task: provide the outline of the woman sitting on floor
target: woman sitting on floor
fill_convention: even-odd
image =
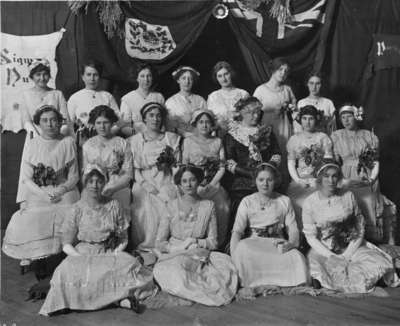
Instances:
[[[212,201],[200,198],[197,193],[198,187],[204,176],[202,170],[191,165],[185,165],[179,169],[174,178],[176,183],[184,194],[168,204],[168,214],[162,218],[157,237],[157,247],[160,251],[159,259],[154,268],[154,277],[162,290],[173,295],[210,306],[218,306],[228,304],[236,294],[238,279],[236,270],[229,256],[218,252],[213,252],[217,247],[217,224],[214,205]]]
[[[367,293],[373,291],[377,282],[383,277],[384,281],[390,286],[398,286],[400,283],[395,271],[391,257],[369,242],[364,241],[364,219],[358,207],[355,197],[351,191],[342,190],[338,188],[338,183],[342,178],[341,168],[331,159],[323,162],[317,171],[317,183],[319,189],[309,196],[304,202],[302,214],[303,219],[304,233],[311,249],[308,255],[310,272],[314,286],[321,287],[346,293]]]
[[[67,254],[67,258],[61,263],[55,271],[51,281],[51,288],[39,313],[45,315],[65,309],[80,310],[97,310],[113,303],[119,303],[121,306],[134,309],[138,309],[138,301],[152,294],[154,290],[153,277],[151,271],[142,266],[136,258],[123,251],[127,245],[129,220],[124,216],[121,206],[118,201],[104,197],[102,192],[107,180],[106,173],[101,167],[89,164],[86,168],[83,178],[84,189],[82,193],[82,199],[74,205],[71,213],[65,221],[62,228],[62,235],[63,251]]]
[[[33,117],[34,123],[40,127],[41,135],[30,140],[30,145],[21,162],[21,184],[24,188],[25,198],[25,206],[13,215],[7,227],[3,244],[3,252],[11,257],[23,260],[22,266],[27,266],[31,261],[35,261],[34,267],[36,277],[40,280],[52,274],[51,264],[47,258],[61,252],[61,245],[59,231],[65,216],[73,203],[79,199],[79,193],[76,186],[79,179],[78,167],[75,142],[72,137],[65,137],[60,134],[60,129],[63,118],[60,112],[54,106],[42,106]]]
[[[308,280],[308,272],[304,256],[296,249],[299,244],[299,233],[293,208],[288,197],[275,192],[275,188],[279,185],[280,174],[273,163],[263,163],[256,168],[255,175],[255,181],[258,191],[244,198],[239,205],[233,230],[230,247],[232,258],[239,272],[240,285],[245,288],[252,288],[269,285],[282,286],[295,286],[306,284]]]

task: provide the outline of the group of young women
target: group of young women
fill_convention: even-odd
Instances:
[[[98,89],[101,68],[93,62],[84,65],[82,73],[85,89],[73,94],[66,104],[61,92],[47,88],[50,72],[46,59],[34,62],[30,73],[35,86],[23,94],[20,105],[28,133],[22,157],[18,200],[22,208],[12,216],[4,237],[3,250],[7,255],[20,260],[23,272],[32,267],[39,280],[51,276],[50,288],[40,313],[46,315],[65,309],[95,310],[113,303],[136,310],[139,304],[155,296],[161,290],[171,295],[207,305],[225,305],[233,299],[239,288],[253,289],[265,286],[293,287],[310,285],[348,293],[369,293],[381,278],[391,287],[399,284],[392,258],[375,244],[394,244],[395,207],[379,190],[378,138],[371,132],[357,128],[361,111],[353,105],[345,105],[337,112],[344,129],[336,130],[335,109],[332,102],[320,95],[321,77],[313,73],[307,80],[310,96],[297,102],[291,88],[285,83],[289,70],[288,64],[280,58],[271,61],[271,79],[256,89],[253,96],[233,85],[235,74],[228,62],[218,62],[212,75],[221,88],[210,94],[207,101],[191,91],[200,74],[193,67],[181,66],[172,75],[181,90],[165,102],[162,95],[152,90],[155,72],[150,65],[141,65],[137,72],[138,88],[122,97],[120,110],[111,94]],[[85,128],[92,128],[92,135],[83,142],[78,141]]]

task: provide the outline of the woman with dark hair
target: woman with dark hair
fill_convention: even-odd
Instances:
[[[123,121],[132,125],[135,132],[143,131],[144,125],[140,111],[143,106],[147,103],[154,102],[161,104],[165,104],[165,100],[162,94],[157,92],[151,91],[156,78],[157,73],[153,66],[147,63],[145,63],[137,66],[135,79],[138,85],[137,89],[134,90],[123,96],[121,100],[121,117]]]
[[[185,164],[193,164],[202,169],[206,175],[205,179],[199,187],[199,194],[201,198],[211,200],[215,203],[218,231],[218,242],[220,249],[227,241],[230,210],[230,203],[229,198],[225,190],[220,184],[220,182],[225,173],[225,153],[221,138],[210,135],[216,122],[215,117],[212,111],[200,109],[194,112],[191,121],[192,126],[195,128],[193,134],[183,140],[182,161]]]
[[[119,108],[113,96],[108,91],[99,90],[99,84],[102,73],[102,66],[94,61],[90,60],[83,64],[81,70],[81,78],[84,83],[85,88],[71,95],[68,101],[68,110],[71,120],[78,125],[87,125],[88,123],[90,111],[94,108],[100,105],[104,105],[109,107],[114,110],[115,114],[119,117]]]
[[[340,108],[339,112],[340,120],[345,128],[336,131],[332,133],[331,138],[333,143],[335,155],[343,161],[342,171],[344,176],[343,186],[353,191],[359,206],[366,220],[366,239],[380,243],[388,243],[392,245],[395,243],[395,230],[397,215],[396,206],[387,198],[381,194],[379,184],[379,141],[376,135],[372,132],[358,127],[358,122],[362,120],[362,109],[354,106],[350,104],[346,104]]]
[[[22,118],[21,129],[25,129],[27,134],[22,155],[21,162],[27,159],[25,157],[29,149],[31,139],[41,134],[40,126],[34,123],[33,118],[34,115],[39,108],[45,105],[52,106],[62,114],[62,118],[68,123],[69,121],[69,117],[65,99],[61,91],[53,89],[47,86],[50,79],[50,62],[46,59],[36,59],[31,63],[29,76],[35,86],[23,91],[20,97],[13,106],[19,110]],[[25,186],[21,185],[22,179],[22,174],[20,173],[16,203],[23,203],[26,199],[27,194],[24,190]]]
[[[235,108],[234,106],[237,101],[248,96],[249,96],[248,92],[242,89],[237,88],[234,86],[234,82],[236,74],[234,70],[230,64],[224,61],[220,61],[213,68],[212,76],[215,83],[219,84],[220,89],[209,94],[207,102],[208,109],[212,111],[217,118],[217,123],[220,133],[220,137],[223,137],[229,128],[229,125],[233,118],[233,114],[235,113]]]
[[[277,136],[278,141],[280,148],[285,148],[287,142],[293,131],[291,123],[291,116],[296,104],[296,99],[291,87],[285,84],[290,68],[287,62],[282,58],[276,58],[270,61],[269,66],[270,79],[265,83],[257,87],[254,93],[254,96],[259,99],[262,104],[262,109],[264,113],[262,123],[265,124],[271,124]]]
[[[303,106],[311,105],[315,107],[320,111],[323,112],[323,119],[319,122],[318,130],[325,133],[329,135],[336,130],[336,124],[335,107],[332,101],[329,99],[321,96],[320,93],[322,82],[322,78],[320,74],[312,72],[308,76],[306,80],[306,85],[310,94],[306,97],[298,101],[297,106],[300,110]],[[298,132],[302,130],[302,126],[295,121],[293,127],[294,125],[294,132]]]
[[[165,214],[166,206],[171,197],[176,196],[176,187],[174,187],[172,177],[172,169],[179,160],[179,146],[180,138],[177,134],[166,131],[163,131],[167,117],[167,111],[163,105],[155,102],[151,102],[144,105],[141,110],[142,120],[146,127],[143,131],[133,136],[128,140],[133,156],[133,161],[135,177],[135,182],[132,189],[134,206],[132,208],[132,226],[134,245],[138,245],[140,250],[144,250],[151,251],[155,244],[155,240],[160,219]]]
[[[279,165],[281,161],[281,153],[278,143],[271,126],[264,125],[260,125],[263,113],[261,109],[262,105],[258,99],[254,97],[248,97],[238,101],[235,106],[236,108],[236,114],[235,118],[238,122],[233,123],[225,138],[225,148],[227,163],[227,178],[225,178],[227,189],[230,195],[232,203],[231,208],[231,214],[235,214],[238,206],[242,198],[255,192],[256,190],[253,176],[254,168],[260,164],[271,160],[275,162]],[[232,219],[231,225],[234,223]]]
[[[279,286],[296,286],[308,283],[308,272],[305,257],[296,249],[299,245],[299,232],[290,198],[274,191],[279,185],[280,174],[274,163],[263,163],[255,169],[255,180],[257,192],[243,198],[237,212],[230,245],[231,255],[239,273],[240,287],[253,289],[260,286],[272,285]]]
[[[46,267],[46,258],[61,252],[60,235],[60,226],[72,203],[79,199],[79,194],[76,185],[79,180],[78,165],[74,139],[68,136],[64,137],[59,133],[63,117],[57,109],[51,106],[44,106],[37,111],[33,117],[34,123],[40,127],[41,132],[40,136],[33,138],[21,164],[21,184],[24,188],[25,198],[25,207],[14,213],[7,227],[3,243],[3,252],[9,256],[23,261],[22,266],[28,265],[32,259],[36,261],[35,271],[39,280],[48,275],[41,275],[42,267]]]
[[[62,240],[63,250],[67,257],[58,267],[55,271],[51,281],[51,288],[40,311],[41,315],[48,315],[54,312],[66,309],[77,310],[97,310],[115,303],[123,307],[130,308],[137,312],[139,301],[154,293],[155,288],[151,271],[143,267],[137,259],[124,251],[128,241],[128,234],[129,220],[122,212],[122,208],[118,201],[104,197],[103,193],[107,178],[107,172],[99,166],[88,164],[84,172],[82,199],[73,206],[62,227]]]
[[[88,122],[95,127],[97,135],[88,139],[84,144],[82,148],[82,154],[83,158],[82,167],[84,170],[88,164],[96,164],[103,168],[106,172],[108,181],[104,187],[102,195],[110,198],[117,199],[123,207],[125,216],[130,216],[130,182],[133,177],[133,162],[130,147],[126,140],[118,136],[114,136],[111,131],[112,125],[118,121],[118,117],[115,112],[109,106],[101,105],[94,108],[90,113]]]
[[[193,131],[193,127],[190,123],[193,112],[198,109],[206,109],[206,101],[199,95],[192,93],[192,86],[196,83],[200,76],[199,72],[193,68],[188,66],[179,66],[172,74],[173,79],[178,83],[180,91],[168,99],[165,104],[168,111],[168,115],[167,130],[173,131],[185,137],[189,135]]]
[[[321,119],[322,113],[317,110],[314,106],[304,106],[296,118],[302,127],[302,131],[292,136],[287,143],[288,163],[288,169],[292,180],[288,188],[287,194],[291,198],[298,222],[301,223],[301,209],[304,199],[315,190],[316,185],[315,172],[315,168],[324,157],[333,157],[332,143],[328,136],[324,133],[316,131],[318,123]]]
[[[218,306],[228,304],[236,294],[238,278],[235,268],[229,256],[218,252],[213,252],[217,247],[217,224],[214,205],[212,201],[199,198],[198,193],[198,187],[204,176],[203,171],[191,165],[184,165],[179,169],[174,178],[183,195],[170,202],[167,210],[160,222],[156,242],[159,259],[155,266],[153,271],[155,279],[160,286],[162,290],[174,295],[209,306]]]
[[[308,256],[310,272],[314,285],[346,293],[367,293],[373,291],[376,284],[382,277],[389,286],[398,286],[400,283],[395,271],[391,257],[369,242],[364,241],[364,219],[359,209],[355,198],[352,192],[338,188],[338,184],[342,177],[342,173],[338,164],[332,160],[323,160],[316,170],[318,189],[304,201],[302,216],[304,227],[303,231],[311,248]]]

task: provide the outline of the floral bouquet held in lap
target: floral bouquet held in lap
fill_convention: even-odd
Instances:
[[[45,186],[56,186],[57,177],[56,173],[52,167],[47,166],[47,167],[40,163],[39,162],[37,166],[33,166],[33,179],[34,183],[40,187]]]
[[[264,151],[269,148],[270,144],[270,138],[272,131],[272,127],[267,125],[259,126],[257,133],[253,135],[249,135],[249,153],[250,159],[247,166],[254,168],[258,165],[263,161],[261,154]]]
[[[358,175],[362,176],[362,179],[368,179],[368,175],[369,171],[373,169],[375,164],[374,162],[378,160],[379,156],[378,151],[372,147],[368,146],[361,152],[358,159],[359,159],[357,167],[357,171]]]
[[[315,168],[321,164],[323,160],[324,156],[324,152],[322,148],[320,146],[316,145],[312,145],[309,147],[305,147],[301,150],[300,155],[304,160],[305,165],[307,166],[309,170],[309,174],[311,175],[315,172]]]
[[[176,166],[176,159],[174,154],[174,150],[169,146],[166,146],[157,159],[156,164],[158,171],[162,171],[166,174],[172,174],[172,168]]]
[[[211,182],[221,166],[221,164],[220,160],[215,158],[207,157],[205,160],[204,164],[199,165],[199,169],[200,167],[204,172],[204,178],[201,184],[203,186],[205,186]]]

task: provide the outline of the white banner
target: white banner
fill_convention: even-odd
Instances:
[[[51,78],[48,84],[49,87],[55,88],[55,80],[57,73],[57,65],[55,59],[56,49],[63,35],[65,29],[61,29],[60,31],[45,35],[25,36],[20,36],[3,33],[1,33],[0,71],[1,75],[1,121],[4,128],[7,129],[7,124],[9,129],[17,132],[18,126],[15,120],[20,116],[20,112],[16,112],[19,108],[13,105],[21,98],[21,91],[28,88],[32,87],[33,83],[29,77],[29,66],[33,60],[43,58],[47,59],[50,63]]]

